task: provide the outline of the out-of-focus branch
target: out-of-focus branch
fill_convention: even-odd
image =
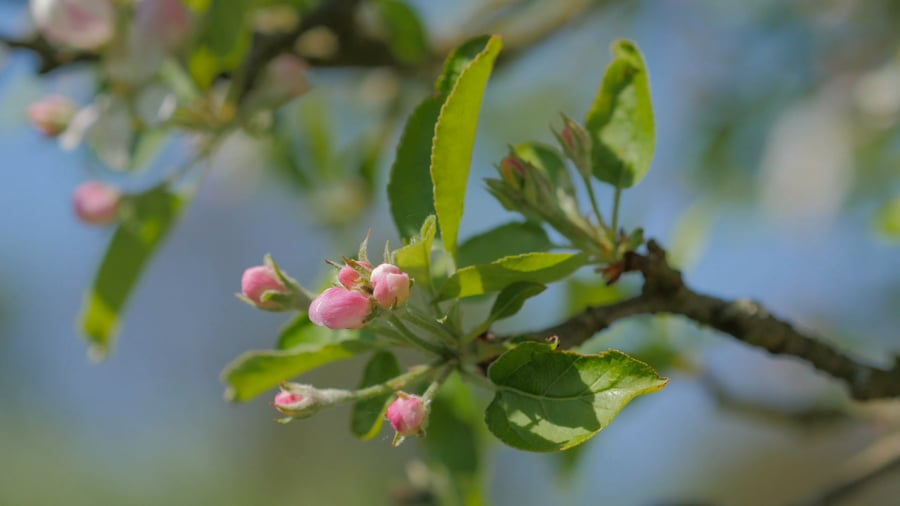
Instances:
[[[867,448],[840,467],[837,476],[829,480],[829,488],[814,495],[814,497],[798,504],[804,506],[827,506],[837,504],[872,481],[890,472],[900,470],[900,431],[896,431],[877,440]]]
[[[48,42],[42,37],[37,34],[28,38],[19,39],[8,37],[0,36],[0,44],[4,45],[11,49],[20,49],[32,52],[38,57],[40,61],[38,69],[38,74],[45,74],[63,66],[81,62],[89,62],[98,60],[99,56],[94,53],[79,51],[68,51],[59,49]]]
[[[796,329],[793,325],[772,315],[758,303],[747,300],[730,301],[695,292],[684,283],[680,272],[667,264],[665,251],[652,239],[647,245],[648,255],[631,253],[624,260],[624,270],[640,272],[644,279],[643,291],[639,296],[610,305],[590,308],[560,324],[528,335],[530,339],[543,340],[556,335],[562,347],[576,346],[619,320],[638,315],[664,313],[682,315],[700,324],[714,328],[752,346],[764,349],[774,354],[788,355],[804,360],[817,369],[843,381],[849,388],[851,396],[859,400],[900,397],[900,360],[896,360],[892,368],[886,371],[860,362],[812,335]]]

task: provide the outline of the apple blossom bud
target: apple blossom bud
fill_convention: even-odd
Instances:
[[[62,133],[68,126],[76,114],[76,106],[71,100],[59,95],[50,95],[30,105],[28,109],[28,113],[29,117],[35,126],[45,135],[49,137],[55,137]]]
[[[409,298],[410,292],[410,279],[408,274],[400,270],[397,266],[390,264],[382,264],[373,269],[370,281],[373,287],[373,296],[378,304],[383,308],[390,308],[398,306],[402,304]]]
[[[287,295],[290,291],[280,279],[273,267],[269,265],[261,265],[246,269],[243,273],[241,283],[243,296],[257,307],[263,309],[271,310],[286,309],[280,302],[263,297],[268,293]]]
[[[30,9],[36,27],[41,34],[52,43],[64,45],[83,50],[94,50],[110,41],[115,34],[115,7],[112,0],[31,0]]]
[[[139,39],[143,41],[157,41],[165,50],[170,50],[179,46],[187,40],[191,32],[193,20],[190,12],[181,0],[139,0],[135,14],[135,26],[139,34]]]
[[[80,185],[74,192],[74,207],[76,215],[83,222],[96,225],[102,225],[110,223],[116,219],[118,212],[121,195],[117,188],[98,181],[88,181]]]
[[[506,181],[514,187],[520,189],[527,171],[527,167],[526,162],[514,155],[509,155],[501,161],[499,170],[504,180]]]
[[[277,107],[292,99],[304,94],[311,88],[307,78],[308,66],[301,58],[289,53],[282,53],[271,60],[267,65],[256,87],[247,98],[247,107],[252,110]]]
[[[310,320],[317,325],[323,326],[333,329],[355,329],[363,327],[372,310],[371,300],[362,292],[339,287],[334,287],[326,290],[310,303],[309,312]]]
[[[591,152],[592,148],[592,144],[590,136],[584,128],[575,121],[567,116],[563,115],[564,127],[562,131],[556,135],[567,157],[571,159],[580,173],[585,177],[590,177],[592,166]]]
[[[283,423],[289,421],[293,418],[306,418],[314,414],[323,408],[352,399],[352,392],[339,389],[319,389],[311,385],[301,384],[290,382],[281,382],[280,387],[280,392],[274,397],[273,406],[280,412],[290,417],[279,421]]]
[[[428,408],[423,400],[420,396],[407,394],[404,392],[398,392],[397,397],[390,405],[387,410],[385,417],[390,423],[396,432],[396,436],[394,440],[394,447],[401,443],[404,437],[409,436],[419,436],[424,435],[424,427],[428,414]]]
[[[359,282],[362,277],[362,275],[356,267],[346,264],[339,270],[338,277],[339,282],[347,289],[352,289]],[[361,261],[356,263],[361,266],[365,267],[366,269],[370,269],[373,267],[367,262]]]

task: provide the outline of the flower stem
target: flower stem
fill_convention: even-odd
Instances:
[[[598,205],[595,193],[593,187],[592,183],[588,177],[584,177],[583,180],[587,190],[589,197],[590,202],[594,213],[598,221],[598,226],[603,229],[607,228],[605,221],[604,221]],[[615,222],[612,226],[615,227]]]
[[[614,197],[612,221],[612,229],[614,249],[614,256],[618,254],[617,252],[620,240],[619,237],[618,227],[619,217],[619,211],[622,191],[620,187],[616,187]]]
[[[440,356],[445,356],[445,350],[419,337],[409,330],[396,314],[395,315],[392,311],[388,317],[389,321],[400,334],[411,343],[421,348]]]
[[[383,383],[364,388],[350,392],[348,399],[356,401],[363,400],[393,392],[402,388],[411,383],[431,374],[433,374],[438,364],[422,365],[411,368],[408,372],[402,374]]]

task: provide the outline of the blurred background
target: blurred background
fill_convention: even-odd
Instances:
[[[94,94],[91,69],[78,66],[37,77],[35,55],[0,47],[0,217],[0,505],[297,504],[386,505],[415,471],[416,443],[391,449],[389,431],[366,443],[349,435],[349,409],[335,409],[287,426],[274,424],[268,396],[240,406],[223,401],[220,370],[244,350],[271,348],[286,316],[259,312],[235,300],[241,272],[270,252],[287,272],[309,286],[321,284],[329,272],[322,260],[353,252],[370,227],[375,245],[397,240],[383,193],[402,121],[433,79],[383,69],[314,68],[311,92],[283,109],[276,136],[233,135],[215,155],[195,201],[154,259],[130,302],[118,344],[109,360],[92,364],[75,327],[79,307],[109,238],[109,231],[78,224],[71,209],[71,193],[78,183],[93,176],[143,187],[191,147],[184,139],[170,139],[137,181],[104,170],[95,149],[63,150],[28,125],[27,105],[52,91],[85,101]],[[648,177],[624,196],[623,221],[666,244],[694,289],[728,298],[750,298],[872,364],[886,365],[900,347],[900,4],[892,0],[762,1],[411,2],[435,48],[491,25],[506,34],[507,46],[524,48],[499,64],[484,99],[462,237],[514,219],[485,192],[483,182],[511,143],[534,139],[550,142],[561,111],[580,119],[590,106],[616,38],[632,38],[643,48],[651,74],[659,145]],[[646,317],[618,325],[584,345],[587,350],[625,349],[655,364],[673,379],[664,391],[635,402],[578,453],[555,457],[525,453],[494,444],[487,463],[488,502],[498,505],[679,504],[792,504],[815,500],[852,475],[853,466],[900,429],[900,409],[896,402],[850,403],[840,385],[796,361],[772,357],[676,317]],[[632,279],[615,291],[601,289],[589,271],[529,302],[523,315],[502,328],[525,329],[550,325],[585,305],[634,292],[639,285]],[[900,466],[895,465],[835,504],[895,504],[900,494]],[[355,385],[362,362],[351,360],[308,374],[309,382],[325,386]],[[0,34],[13,36],[30,30],[26,1],[0,1]],[[374,140],[383,145],[370,178],[331,177],[366,163],[359,156]],[[311,164],[323,179],[311,186],[297,176]],[[546,25],[555,23],[552,36],[536,37]],[[607,209],[612,193],[600,194]]]

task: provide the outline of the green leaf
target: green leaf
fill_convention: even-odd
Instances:
[[[429,216],[435,214],[431,175],[429,171],[434,130],[444,98],[437,96],[432,96],[424,100],[414,111],[408,119],[397,148],[396,158],[391,168],[390,178],[387,189],[393,219],[402,238],[407,239],[415,235],[423,221]]]
[[[303,344],[315,343],[322,342],[329,339],[330,333],[312,323],[307,313],[301,312],[288,322],[281,330],[276,347],[280,350],[287,350]]]
[[[497,297],[491,309],[488,320],[492,322],[512,316],[519,312],[526,301],[530,298],[542,293],[546,288],[544,284],[527,281],[520,281],[512,284],[503,289]]]
[[[383,395],[356,402],[353,407],[351,417],[351,431],[358,437],[364,440],[368,440],[374,437],[380,432],[384,419],[383,414],[393,394],[388,393]],[[363,388],[383,383],[401,374],[401,368],[393,353],[386,351],[378,351],[370,359],[365,367],[364,373],[358,388]]]
[[[584,254],[558,253],[530,253],[520,255],[505,257],[491,263],[470,266],[460,269],[449,278],[441,288],[440,295],[442,299],[457,297],[461,298],[474,296],[501,290],[515,282],[526,281],[537,283],[549,283],[564,278],[586,264],[588,257]]]
[[[422,61],[429,54],[428,41],[424,26],[416,12],[406,2],[399,0],[381,0],[378,4],[379,13],[384,26],[388,42],[394,55],[403,62],[414,64]]]
[[[550,249],[553,245],[542,227],[534,222],[511,222],[497,227],[469,239],[460,245],[458,256],[458,265],[462,266],[489,263],[499,258],[533,252],[542,252]]]
[[[422,440],[429,467],[441,474],[447,473],[449,488],[437,491],[443,500],[440,504],[456,504],[468,506],[482,506],[487,504],[482,481],[482,463],[484,444],[484,425],[478,410],[478,403],[469,387],[459,379],[457,375],[453,375],[442,387],[432,402],[428,421],[426,437]]]
[[[237,69],[244,62],[244,56],[249,52],[252,34],[247,23],[249,10],[252,5],[252,0],[210,0],[197,37],[197,48],[191,56],[189,63],[190,72],[200,89],[208,89],[219,74]]]
[[[461,71],[441,110],[435,129],[434,143],[431,154],[431,174],[434,185],[434,206],[438,219],[445,248],[455,259],[456,255],[459,226],[462,219],[466,189],[483,95],[493,68],[494,62],[502,47],[502,41],[497,35],[483,40],[484,48]]]
[[[393,260],[396,265],[418,282],[428,286],[430,282],[431,271],[430,267],[433,242],[436,232],[436,219],[433,214],[424,221],[418,236],[412,238],[409,244],[393,252]]]
[[[468,41],[455,50],[446,60],[443,73],[436,82],[436,94],[423,100],[409,117],[398,145],[396,157],[392,166],[387,190],[393,219],[402,238],[407,239],[416,234],[421,223],[430,215],[435,215],[434,185],[432,177],[432,154],[436,136],[436,126],[443,106],[456,85],[463,71],[471,66],[487,49],[489,38],[483,37]]]
[[[306,341],[284,350],[270,350],[250,351],[241,355],[223,370],[222,378],[228,385],[225,395],[226,399],[240,402],[247,401],[276,386],[281,382],[332,362],[349,358],[372,348],[367,341],[358,338],[359,333],[354,331],[333,331],[318,327],[303,327]],[[319,333],[312,329],[320,329]]]
[[[524,450],[541,452],[558,451],[573,447],[591,438],[610,423],[625,405],[637,396],[658,391],[664,387],[668,380],[660,377],[651,367],[623,353],[613,350],[597,355],[585,355],[573,352],[557,351],[553,345],[541,343],[523,343],[501,355],[489,368],[488,377],[497,387],[496,395],[486,410],[485,421],[490,431],[507,445]]]
[[[642,54],[636,45],[629,41],[617,41],[612,48],[614,60],[608,67],[593,106],[586,116],[585,125],[593,141],[592,153],[594,174],[598,179],[619,188],[633,187],[646,175],[652,160],[655,148],[655,128],[648,73]]]
[[[887,202],[878,212],[876,220],[878,230],[883,234],[888,237],[896,239],[900,239],[900,196],[897,196]]]
[[[133,196],[123,202],[123,221],[118,227],[113,236],[90,291],[86,294],[81,311],[81,329],[91,346],[91,355],[102,359],[108,354],[118,331],[120,315],[146,264],[176,220],[182,206],[182,199],[171,193],[166,186],[159,186],[145,193]]]

